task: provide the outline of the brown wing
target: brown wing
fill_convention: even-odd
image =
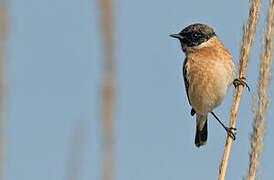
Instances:
[[[188,99],[189,104],[191,105],[189,98],[188,90],[189,86],[189,82],[186,77],[187,73],[186,66],[188,60],[187,59],[186,57],[183,65],[183,75],[185,87],[186,92]],[[191,112],[191,116],[192,116],[196,113],[194,109],[192,108]]]
[[[187,73],[186,66],[188,60],[186,57],[183,65],[183,76],[184,80],[185,88],[187,95],[190,106],[191,104],[189,98],[188,90],[189,86],[189,83],[186,77]]]

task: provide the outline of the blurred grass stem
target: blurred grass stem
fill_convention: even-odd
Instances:
[[[115,167],[114,156],[114,119],[115,85],[115,64],[114,41],[114,37],[113,6],[113,1],[109,0],[100,0],[101,13],[102,29],[102,34],[104,42],[103,77],[102,90],[103,88],[103,96],[102,105],[103,103],[102,112],[102,121],[103,153],[103,169],[102,180],[110,180],[114,179],[114,171]]]
[[[3,115],[4,95],[4,63],[7,56],[7,36],[8,26],[7,1],[5,0],[0,0],[0,180],[4,179],[3,178],[3,169],[4,149],[4,139],[3,134],[4,136],[3,129]]]
[[[254,117],[253,126],[253,131],[251,135],[251,151],[250,156],[249,171],[246,177],[247,180],[254,180],[260,163],[259,158],[263,150],[266,128],[265,120],[267,115],[268,110],[271,99],[269,92],[266,91],[270,83],[271,77],[271,70],[270,70],[272,63],[273,34],[274,19],[274,0],[270,0],[270,4],[266,23],[267,29],[266,35],[264,35],[264,31],[262,31],[262,47],[260,61],[261,59],[260,67],[258,85],[259,83],[258,90],[258,94],[259,100],[256,108],[256,98],[254,95],[253,102],[254,105],[253,110],[253,119]]]

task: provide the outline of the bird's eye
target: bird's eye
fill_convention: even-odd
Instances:
[[[192,36],[195,40],[196,39],[200,37],[200,34],[197,33],[193,33]]]

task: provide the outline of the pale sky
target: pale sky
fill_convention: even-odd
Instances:
[[[100,112],[102,65],[102,42],[100,26],[100,12],[98,1],[90,0],[45,0],[41,1],[31,0],[11,0],[10,5],[10,35],[8,49],[8,59],[6,63],[6,87],[7,93],[5,111],[5,147],[4,180],[59,180],[66,179],[69,163],[68,157],[72,151],[71,140],[76,130],[80,128],[85,136],[83,142],[77,142],[78,147],[83,143],[82,154],[83,164],[73,168],[79,169],[78,180],[99,180],[102,170],[100,125]],[[117,0],[115,4],[115,26],[117,62],[116,66],[117,88],[115,120],[115,139],[116,180],[142,180],[217,179],[219,165],[223,155],[226,133],[213,117],[209,116],[209,132],[207,145],[198,149],[194,146],[195,118],[190,116],[190,107],[187,100],[182,77],[182,64],[185,57],[180,48],[179,42],[169,37],[169,34],[176,33],[191,23],[203,23],[213,27],[216,33],[231,53],[237,65],[239,54],[242,25],[248,19],[248,1],[230,0],[232,1],[174,0],[170,1],[142,0],[135,1]],[[252,95],[256,94],[260,51],[260,30],[264,24],[268,1],[263,1],[262,11],[246,79],[252,92],[245,91],[241,102],[237,125],[237,139],[233,142],[227,172],[227,179],[241,179],[246,175],[248,168],[250,147],[249,139],[252,128]],[[267,130],[264,151],[261,159],[262,179],[271,179],[274,165],[273,149],[274,145],[272,128],[274,119],[273,104],[271,103],[267,119]],[[224,123],[228,125],[231,106],[233,86],[222,105],[214,111]],[[269,91],[273,94],[273,83]]]

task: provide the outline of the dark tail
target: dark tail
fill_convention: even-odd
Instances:
[[[205,145],[207,141],[208,132],[207,129],[207,116],[203,116],[199,115],[196,114],[197,122],[196,130],[195,141],[195,145],[198,147]]]

